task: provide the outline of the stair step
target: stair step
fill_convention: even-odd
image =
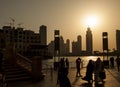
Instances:
[[[5,82],[6,80],[6,82],[17,81],[30,80],[32,78],[30,77],[20,77],[18,78],[6,78]]]
[[[22,69],[20,66],[6,62],[5,60],[3,64],[3,66],[2,64],[5,74],[6,74],[5,79],[5,81],[8,81],[6,82],[11,81],[15,81],[26,80],[30,80],[31,78],[31,77],[28,72],[25,71],[27,70]]]
[[[17,77],[19,77],[26,76],[24,77],[29,76],[25,73],[21,73],[19,74],[8,74],[10,75],[7,74],[6,78]]]

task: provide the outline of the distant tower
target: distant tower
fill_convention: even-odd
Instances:
[[[90,29],[90,27],[88,27],[86,33],[86,52],[87,50],[88,54],[92,54],[93,48],[93,43],[92,40],[93,42],[92,37],[92,33]]]
[[[116,30],[116,48],[120,53],[120,30]]]
[[[66,41],[66,54],[69,54],[70,52],[70,40],[68,38]]]
[[[45,25],[41,25],[40,28],[39,33],[40,31],[40,37],[41,45],[47,45],[47,27]]]
[[[75,55],[81,55],[82,47],[82,42],[81,35],[78,35],[77,37],[77,41],[75,42],[74,40],[72,43],[72,54]]]
[[[60,55],[63,55],[65,53],[65,49],[64,40],[62,36],[60,36]]]
[[[81,35],[78,35],[77,39],[78,47],[77,45],[78,51],[78,53],[79,55],[82,50],[82,39]]]

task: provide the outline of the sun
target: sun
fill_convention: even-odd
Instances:
[[[92,27],[97,26],[98,22],[98,17],[94,15],[95,16],[87,16],[85,19],[85,25]]]

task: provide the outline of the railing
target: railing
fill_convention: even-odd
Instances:
[[[44,77],[42,73],[42,68],[41,61],[42,57],[40,56],[37,57],[37,56],[33,58],[32,59],[32,60],[29,59],[17,53],[16,56],[15,60],[17,64],[29,72],[30,75],[32,76],[33,80],[39,80],[43,78]]]
[[[29,59],[17,53],[16,56],[16,63],[25,69],[31,72],[32,70],[32,60]]]

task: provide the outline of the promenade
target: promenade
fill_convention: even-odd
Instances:
[[[91,84],[87,84],[87,81],[82,80],[81,77],[76,77],[76,68],[70,68],[69,71],[68,77],[72,85],[72,87],[119,87],[120,85],[120,72],[118,72],[116,68],[114,69],[108,68],[110,69],[105,69],[106,73],[106,79],[103,81],[105,81],[104,83],[100,83],[97,85],[96,86],[94,82]],[[45,76],[46,77],[42,80],[38,82],[34,83],[32,81],[28,81],[14,82],[8,83],[8,87],[58,87],[60,86],[56,84],[57,82],[57,71],[51,70],[47,70],[49,69],[45,70],[44,69]],[[81,73],[84,77],[86,70],[86,68],[82,68]]]

